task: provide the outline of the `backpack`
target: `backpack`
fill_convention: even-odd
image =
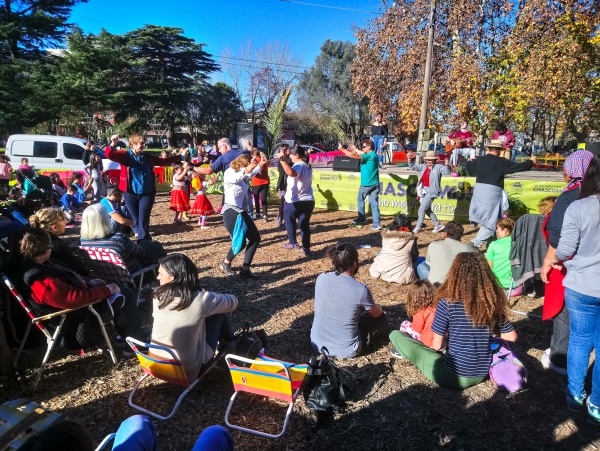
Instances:
[[[497,338],[492,338],[491,342],[492,358],[492,362],[489,373],[490,379],[494,385],[500,389],[510,392],[517,392],[524,388],[527,382],[527,378],[528,374],[526,369],[504,340]]]

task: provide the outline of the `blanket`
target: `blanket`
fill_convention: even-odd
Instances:
[[[512,276],[516,286],[520,285],[535,275],[540,273],[544,258],[548,250],[548,246],[543,234],[543,226],[546,216],[537,214],[526,214],[517,220],[512,234],[511,247],[509,257],[512,272]]]

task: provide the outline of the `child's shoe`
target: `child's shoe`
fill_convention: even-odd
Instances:
[[[600,426],[600,407],[598,407],[592,404],[588,401],[587,404],[587,416],[588,422],[597,426]]]
[[[570,394],[567,389],[566,393],[566,397],[567,405],[568,409],[572,411],[581,412],[585,410],[585,406],[587,397],[587,394],[575,395]],[[600,414],[599,417],[600,419]]]
[[[202,230],[210,229],[210,226],[203,225],[199,228]]]

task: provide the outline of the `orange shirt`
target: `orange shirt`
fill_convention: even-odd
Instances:
[[[431,328],[435,315],[436,308],[432,306],[420,311],[413,315],[412,328],[414,331],[420,333],[420,340],[425,346],[431,347],[433,339],[434,334]]]
[[[269,173],[268,175],[269,166],[268,165],[263,168],[262,168],[261,172],[256,175],[252,178],[252,186],[267,185],[270,183]]]

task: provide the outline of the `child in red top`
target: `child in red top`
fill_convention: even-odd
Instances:
[[[400,331],[423,343],[423,344],[431,348],[433,337],[433,333],[431,328],[435,315],[436,308],[434,302],[434,291],[433,287],[429,281],[425,279],[420,279],[412,282],[408,287],[407,301],[405,306],[407,313],[413,317],[413,322],[405,321],[401,324]]]
[[[207,216],[212,215],[215,213],[212,205],[206,195],[206,187],[207,187],[213,184],[205,180],[205,176],[197,173],[193,173],[199,182],[199,186],[196,192],[196,198],[191,210],[191,214],[196,214],[200,215],[198,223],[201,229],[206,229],[210,228],[206,223]]]
[[[174,211],[174,224],[181,225],[183,224],[182,217],[183,213],[190,210],[189,200],[185,186],[185,179],[186,175],[184,167],[180,164],[175,164],[173,167],[173,175],[172,188],[170,200],[170,210]]]
[[[269,189],[270,179],[268,172],[269,166],[267,165],[262,168],[261,172],[256,175],[252,178],[252,189],[256,214],[255,218],[257,218],[260,210],[260,205],[262,202],[262,217],[264,222],[268,222],[267,213],[267,197]],[[254,161],[260,162],[261,156],[259,150],[255,148],[252,153]]]

